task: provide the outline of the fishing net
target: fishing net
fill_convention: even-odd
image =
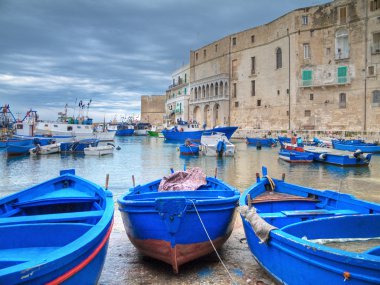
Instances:
[[[159,186],[158,191],[169,191],[190,190],[196,190],[200,187],[207,184],[206,178],[206,174],[199,167],[189,168],[189,169],[185,171],[178,171],[168,176],[163,177],[161,181]]]

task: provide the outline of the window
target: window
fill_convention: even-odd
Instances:
[[[338,69],[338,83],[346,83],[347,81],[347,66],[339,66]]]
[[[371,77],[369,76],[375,76],[375,66],[371,65],[373,66],[368,66],[367,72],[367,76]]]
[[[311,57],[310,50],[310,46],[307,42],[306,44],[303,44],[304,55],[304,59],[309,59]]]
[[[339,108],[346,108],[346,94],[344,93],[340,93],[339,96]]]
[[[326,48],[326,56],[329,56],[331,52],[331,48]]]
[[[198,53],[195,54],[196,60],[198,60]]]
[[[311,86],[312,84],[312,70],[303,70],[302,73],[302,85],[305,86]]]
[[[72,126],[68,126],[67,129],[67,131],[72,131]]]
[[[215,44],[215,52],[219,51],[218,50],[218,44]]]
[[[289,116],[289,111],[286,111],[286,115]]]
[[[236,37],[233,37],[232,40],[232,45],[235,46],[236,46]]]
[[[206,57],[206,48],[203,52],[203,55],[205,59]]]
[[[261,106],[261,100],[257,100],[257,106]]]
[[[237,79],[237,59],[233,59],[235,60],[232,60],[232,77],[233,79]]]
[[[187,88],[184,88],[184,95],[187,95]]]
[[[372,98],[372,102],[374,106],[380,106],[380,90],[375,90],[374,92],[373,90]]]
[[[281,48],[277,48],[276,51],[276,69],[282,68],[282,52]]]
[[[53,127],[58,128],[58,125],[53,125]]]
[[[308,16],[307,15],[303,15],[302,18],[302,25],[308,25]]]
[[[184,81],[186,84],[187,82],[187,74],[185,72]]]
[[[380,53],[380,32],[378,32],[373,34],[373,41],[372,54],[375,54]]]
[[[239,101],[235,102],[235,107],[239,107],[239,102],[237,102]]]
[[[255,41],[255,35],[252,35],[251,38],[251,43],[254,43]]]
[[[256,73],[255,70],[255,57],[251,57],[251,74],[255,74]]]
[[[218,96],[218,83],[215,83],[215,96]]]
[[[23,130],[23,125],[21,124],[17,124],[17,129],[21,130],[22,128]]]
[[[237,97],[237,83],[233,83],[232,97],[235,98]]]
[[[251,83],[251,96],[255,96],[256,95],[255,92],[255,80],[252,80]]]
[[[309,96],[309,97],[311,101],[314,100],[314,94],[311,93]]]
[[[344,59],[349,57],[349,48],[348,35],[348,31],[345,29],[340,29],[338,30],[337,30],[335,39],[336,51],[336,59]]]
[[[348,7],[340,7],[339,10],[339,23],[341,24],[345,24],[347,21],[347,10],[346,8]]]
[[[280,90],[277,90],[277,95],[280,95]]]
[[[305,113],[305,117],[310,117],[311,115],[311,110],[305,110],[304,115]]]
[[[378,0],[374,0],[370,2],[370,11],[375,11],[380,8],[380,1]]]

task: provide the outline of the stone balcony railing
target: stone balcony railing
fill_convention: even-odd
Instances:
[[[216,101],[227,100],[229,99],[229,95],[227,94],[225,95],[213,96],[201,98],[196,98],[190,99],[190,104],[195,104],[200,103],[211,102]]]

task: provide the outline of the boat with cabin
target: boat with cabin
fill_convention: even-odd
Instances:
[[[0,284],[31,284],[65,284],[69,285],[86,284],[97,284],[104,264],[113,222],[114,204],[111,192],[93,183],[75,175],[75,169],[60,171],[60,176],[0,199]]]
[[[224,133],[209,131],[207,132],[203,132],[200,143],[200,151],[202,155],[209,156],[234,156],[235,152],[235,145],[231,143],[225,135]]]
[[[239,209],[249,249],[258,263],[280,284],[306,285],[351,284],[371,285],[380,284],[380,227],[374,225],[380,224],[380,205],[372,202],[357,199],[351,195],[329,190],[323,191],[304,186],[287,183],[284,179],[274,179],[269,176],[264,166],[261,175],[256,174],[256,183],[247,189],[241,196],[239,202]]]

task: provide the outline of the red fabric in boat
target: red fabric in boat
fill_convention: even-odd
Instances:
[[[163,177],[161,181],[159,186],[158,191],[168,191],[189,190],[196,190],[203,185],[207,185],[206,177],[205,173],[203,173],[202,169],[198,167],[194,167],[189,169],[185,171],[179,171],[172,174],[168,176]]]

